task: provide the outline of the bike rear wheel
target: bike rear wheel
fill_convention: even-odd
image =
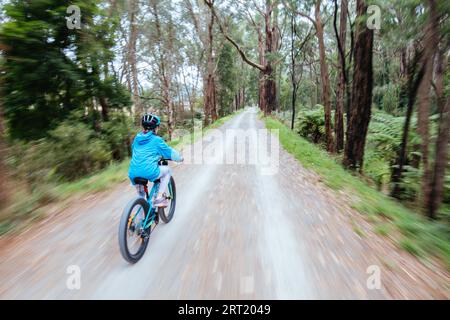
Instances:
[[[159,208],[158,211],[159,216],[164,223],[169,223],[172,219],[174,215],[176,204],[176,188],[174,179],[171,176],[170,181],[168,187],[168,191],[170,199],[169,200],[169,206],[165,208]]]
[[[149,205],[145,198],[139,197],[131,201],[130,201],[124,210],[119,225],[119,245],[121,254],[126,261],[130,263],[135,263],[141,259],[145,252],[149,241],[150,234],[150,230],[144,230],[143,225],[146,217],[149,212]]]

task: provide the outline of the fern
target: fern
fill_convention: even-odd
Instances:
[[[297,120],[295,127],[295,130],[298,134],[314,143],[323,144],[325,143],[325,130],[324,111],[324,107],[320,105],[316,105],[315,109],[309,110],[302,110],[298,113]]]

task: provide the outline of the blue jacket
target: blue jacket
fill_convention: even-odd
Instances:
[[[141,132],[136,135],[132,145],[132,158],[130,164],[128,175],[133,185],[134,185],[133,178],[140,177],[153,181],[158,178],[160,172],[158,162],[161,157],[175,161],[181,161],[181,157],[179,153],[165,143],[162,138],[150,131],[146,133]]]

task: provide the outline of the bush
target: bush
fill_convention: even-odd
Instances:
[[[379,191],[382,191],[383,185],[389,182],[391,173],[390,167],[388,163],[375,152],[373,150],[369,150],[365,153],[364,166],[364,173],[374,181]]]
[[[111,152],[106,142],[96,137],[95,132],[86,125],[81,123],[73,124],[64,122],[50,133],[50,137],[45,144],[44,151],[47,149],[53,156],[52,166],[55,170],[55,174],[69,180],[73,180],[94,172],[105,167],[111,161],[112,157]]]
[[[402,180],[399,185],[401,190],[401,195],[400,199],[405,200],[414,201],[419,194],[421,185],[421,179],[423,174],[422,170],[409,165],[404,165],[404,171],[402,175]]]
[[[388,163],[393,163],[397,156],[401,143],[403,128],[405,117],[395,117],[383,112],[375,112],[372,116],[368,131],[367,140],[367,149],[371,149],[376,157],[382,159]],[[410,139],[414,136],[413,132],[410,133]],[[410,142],[408,145],[411,146]]]
[[[12,175],[16,180],[27,182],[32,188],[41,182],[48,181],[51,174],[51,166],[48,164],[52,161],[51,152],[50,154],[44,149],[48,149],[45,145],[45,140],[43,139],[36,141],[27,143],[16,140],[12,143],[8,151],[7,163]]]
[[[37,141],[26,143],[15,141],[9,151],[8,163],[13,170],[13,174],[20,180],[26,181],[32,188],[36,185],[56,180],[73,180],[79,178],[103,168],[111,161],[112,157],[111,152],[106,142],[98,137],[94,131],[88,126],[82,123],[74,123],[66,121],[50,132],[49,137]]]
[[[318,143],[322,144],[325,143],[325,138],[324,115],[324,108],[320,105],[316,105],[316,109],[310,110],[302,110],[298,113],[297,120],[295,127],[295,131],[301,136],[309,140],[314,143]]]
[[[401,144],[405,116],[398,117],[388,114],[382,111],[376,111],[372,116],[367,137],[364,165],[364,172],[381,187],[384,184],[388,183],[391,174],[392,168],[396,161]],[[421,155],[418,147],[420,144],[420,137],[417,132],[417,116],[412,115],[406,153],[407,157],[404,167],[403,178],[400,184],[401,194],[398,198],[405,200],[414,201],[420,192],[421,180],[423,173],[420,167],[420,161]],[[450,171],[447,169],[444,191],[444,206],[450,202]],[[434,139],[437,129],[437,115],[430,116],[430,136]],[[432,143],[429,155],[433,156],[435,151]]]
[[[385,185],[389,183],[393,164],[394,164],[397,158],[401,143],[403,128],[405,117],[396,117],[381,111],[373,113],[368,131],[364,164],[364,171],[367,176],[374,180],[380,190]],[[416,137],[414,130],[410,130],[408,149],[412,151],[413,142]],[[413,117],[412,124],[413,126],[416,120]],[[415,192],[412,190],[408,190],[407,193]],[[408,156],[411,153],[407,152]]]

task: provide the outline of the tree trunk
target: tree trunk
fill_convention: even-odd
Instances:
[[[373,45],[373,30],[367,29],[364,17],[367,10],[367,6],[363,0],[357,0],[357,25],[354,58],[354,67],[351,99],[352,103],[349,125],[347,129],[346,140],[343,163],[344,166],[353,170],[358,169],[361,173],[363,168],[364,152],[366,137],[371,115],[371,109],[373,82],[372,57]]]
[[[427,202],[423,203],[426,209],[427,216],[433,219],[435,219],[438,210],[442,202],[444,187],[445,172],[449,162],[448,153],[448,145],[450,141],[449,137],[450,135],[450,97],[448,97],[443,112],[442,111],[439,127],[439,133],[436,142],[436,150],[434,167],[429,188],[429,193],[426,197]]]
[[[106,98],[103,92],[103,91],[100,90],[97,94],[98,101],[101,107],[102,122],[103,121],[108,121],[109,117],[109,106]],[[91,63],[93,72],[93,74],[96,74],[100,76],[98,65],[95,60],[95,62]]]
[[[346,77],[346,65],[345,56],[347,24],[347,16],[348,4],[347,0],[342,0],[341,3],[339,35],[337,40],[338,44],[339,52],[339,64],[338,87],[336,100],[335,123],[336,152],[341,152],[344,147],[344,117],[343,119],[346,87],[347,80]],[[336,21],[337,9],[337,0],[335,0],[335,19]],[[337,30],[335,25],[336,36],[337,34]]]
[[[435,150],[435,161],[433,171],[431,174],[429,189],[429,194],[425,195],[426,202],[424,205],[428,217],[435,219],[442,200],[444,189],[445,172],[448,165],[448,147],[450,135],[450,96],[445,103],[444,88],[444,65],[447,65],[447,58],[444,59],[445,52],[439,52],[438,64],[436,70],[436,89],[437,103],[440,113],[440,117],[438,133]]]
[[[291,83],[292,87],[291,108],[292,113],[291,120],[291,130],[293,130],[294,129],[296,106],[297,89],[296,70],[296,62],[294,50],[295,50],[295,42],[296,30],[294,14],[292,14],[291,17],[291,53],[290,51],[291,57]]]
[[[310,103],[311,107],[315,106],[317,102],[316,98],[316,94],[310,94]],[[313,61],[309,67],[309,77],[310,79],[314,79],[313,68]],[[314,86],[315,90],[314,91],[318,90],[316,88],[318,87]]]
[[[265,99],[264,78],[264,72],[260,70],[259,75],[258,93],[259,97],[259,106],[260,110],[264,112],[265,115],[266,113],[266,103]],[[258,32],[258,42],[259,64],[261,65],[265,65],[265,55],[263,37],[261,32]]]
[[[106,100],[104,96],[100,96],[99,98],[99,102],[101,106],[102,120],[104,121],[108,121],[109,117],[109,107]]]
[[[346,101],[345,105],[346,123],[346,128],[348,128],[349,127],[351,111],[351,107],[352,103],[351,98],[352,98],[351,93],[351,88],[352,90],[350,83],[353,81],[350,76],[350,70],[353,63],[354,53],[354,42],[355,44],[354,29],[355,21],[351,23],[351,19],[348,15],[349,28],[350,34],[349,33],[350,39],[350,43],[348,60],[349,60],[346,67],[346,76],[347,80],[346,91]],[[344,147],[345,149],[345,145],[344,143]]]
[[[400,54],[400,78],[405,78],[403,77],[407,76],[408,71],[407,68],[407,48],[405,47],[406,48],[402,48]]]
[[[131,76],[128,76],[129,84],[133,95],[133,99],[135,107],[136,116],[137,120],[139,117],[139,113],[143,113],[144,111],[140,102],[138,86],[137,62],[136,53],[138,31],[137,27],[136,16],[139,10],[139,4],[138,0],[130,0],[130,15],[129,19],[130,27],[129,46],[128,51],[128,65],[130,70]]]
[[[7,185],[8,177],[7,170],[5,162],[7,150],[4,136],[5,132],[3,113],[2,99],[0,99],[0,178],[0,210],[6,207],[9,198],[9,194]]]
[[[273,79],[274,74],[274,71],[270,63],[266,64],[266,69],[263,74],[264,74],[264,100],[266,105],[265,112],[266,115],[270,114],[271,112],[276,110],[276,82],[274,78]]]
[[[168,131],[168,141],[172,140],[173,129],[174,121],[173,102],[170,96],[170,84],[167,76],[164,72],[163,77],[163,97],[164,103],[166,107]],[[163,67],[164,69],[164,65],[163,63]]]
[[[401,89],[408,94],[408,98],[405,122],[403,127],[402,140],[398,156],[392,172],[391,181],[393,185],[391,192],[391,197],[401,198],[401,192],[400,183],[402,179],[403,169],[404,165],[406,162],[407,156],[406,152],[411,118],[419,84],[421,82],[424,72],[423,64],[415,79],[414,78],[416,69],[418,62],[419,53],[417,50],[413,60],[407,68],[407,80],[406,89]],[[400,99],[400,104],[403,104],[403,98]],[[399,110],[404,107],[399,106]]]
[[[266,61],[264,71],[264,98],[266,106],[265,111],[266,114],[269,114],[277,109],[277,101],[276,97],[277,93],[276,82],[276,75],[275,68],[270,58],[276,50],[276,45],[275,26],[273,14],[274,5],[272,0],[266,0],[265,25],[265,53]]]
[[[319,43],[320,65],[322,88],[322,100],[324,105],[325,117],[325,131],[327,150],[329,152],[334,152],[334,146],[332,129],[331,124],[331,107],[330,94],[329,90],[330,86],[329,82],[328,65],[326,60],[326,56],[324,40],[324,36],[323,27],[320,14],[320,9],[321,1],[317,0],[315,7],[315,16],[317,37]]]
[[[421,195],[420,195],[422,206],[425,212],[428,212],[427,206],[430,202],[429,198],[431,194],[430,189],[432,177],[432,173],[429,163],[429,131],[430,101],[429,93],[431,86],[433,73],[434,57],[439,40],[438,31],[438,25],[439,21],[438,16],[437,5],[435,0],[428,0],[429,10],[429,16],[425,32],[426,36],[425,39],[423,61],[425,68],[424,76],[418,88],[418,131],[421,138],[421,153],[423,173],[421,184]]]
[[[291,127],[290,125],[291,130],[294,130],[295,119],[296,107],[297,83],[293,83],[292,94],[292,108],[291,123]]]
[[[207,74],[205,92],[204,111],[205,115],[204,124],[206,126],[211,122],[217,121],[216,98],[215,76],[214,74],[215,64],[214,60],[213,43],[214,38],[213,37],[214,15],[211,11],[210,16],[210,21],[208,25],[208,51]],[[214,3],[214,1],[211,2]]]
[[[236,105],[236,109],[237,111],[240,107],[241,102],[240,97],[241,99],[240,93],[240,89],[238,89],[238,92],[236,94],[236,100],[237,98],[236,103],[237,101]]]
[[[270,5],[272,6],[271,29],[272,44],[271,48],[271,52],[274,53],[278,52],[280,48],[280,38],[278,22],[278,18],[279,12],[278,7],[276,4],[278,0],[272,0]],[[283,69],[283,65],[278,63],[273,63],[271,64],[273,72],[272,73],[275,84],[275,98],[273,107],[272,111],[280,112],[280,97],[281,81],[281,77]]]
[[[195,98],[196,84],[195,86],[192,91],[192,94],[190,93],[188,85],[186,81],[186,77],[184,72],[184,68],[181,68],[181,69],[183,80],[184,89],[185,89],[189,105],[190,114],[191,120],[191,125],[193,129],[194,127],[194,108]],[[197,77],[196,79],[196,83],[197,83],[198,79]]]

